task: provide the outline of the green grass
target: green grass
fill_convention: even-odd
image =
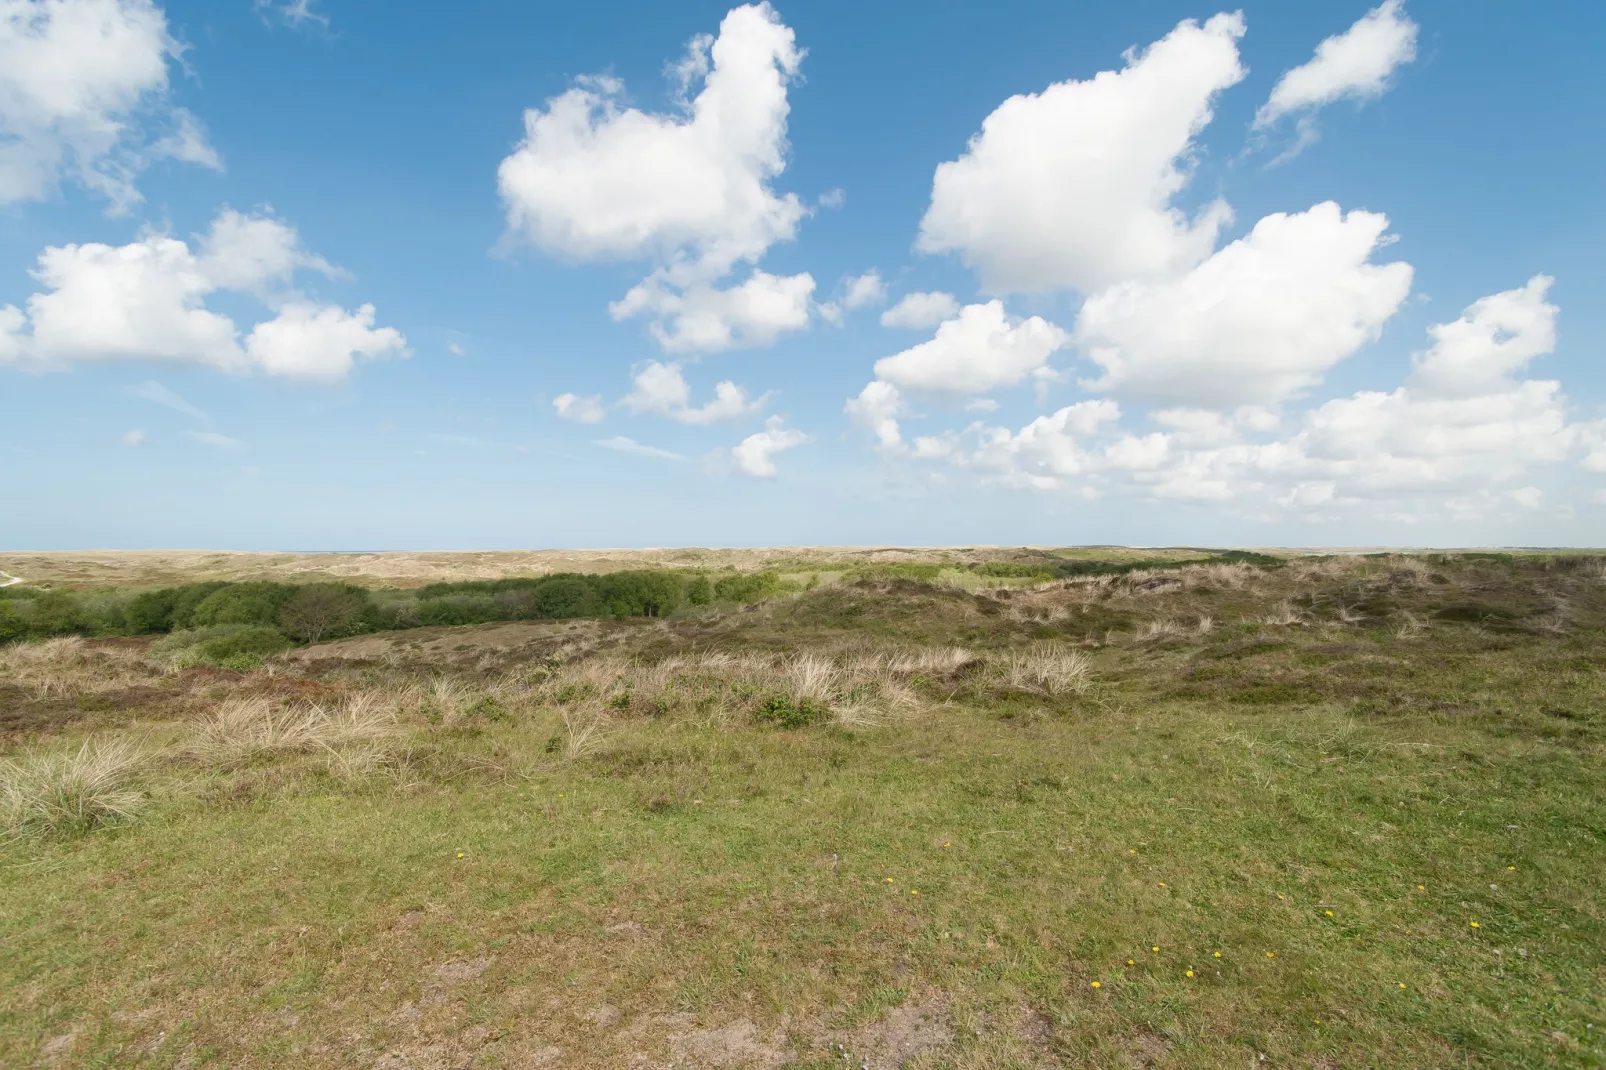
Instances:
[[[1597,580],[1477,560],[1447,567],[1450,582],[1394,590],[1392,615],[1344,626],[1321,614],[1388,571],[1293,577],[1274,569],[1245,588],[1113,589],[1099,611],[1141,622],[1214,610],[1218,628],[1152,643],[1118,635],[1088,646],[1093,685],[1055,698],[998,690],[970,670],[914,676],[922,708],[879,727],[623,712],[584,757],[564,758],[559,710],[538,697],[500,700],[501,715],[415,726],[403,749],[352,775],[317,753],[274,758],[223,771],[173,762],[141,825],[13,843],[0,877],[0,1065],[28,1065],[52,1042],[78,1066],[624,1066],[637,1056],[692,1066],[710,1043],[735,1065],[821,1067],[869,1058],[899,1008],[936,1007],[945,1039],[914,1054],[909,1067],[1120,1066],[1446,1066],[1585,1066],[1601,1064],[1603,929],[1602,598]],[[890,585],[829,588],[728,620],[621,630],[620,649],[769,649],[793,638],[829,652],[902,633],[1017,648],[1044,625],[1000,615],[970,594]],[[1453,617],[1402,638],[1400,614],[1475,596],[1532,627],[1516,633]],[[296,686],[338,688],[419,674],[427,667],[369,662],[315,674]],[[1258,618],[1303,593],[1311,624],[1272,627]],[[1545,631],[1545,598],[1566,597],[1569,625]],[[85,722],[37,732],[34,747],[80,738]],[[534,652],[479,671],[529,676]],[[171,734],[168,714],[121,730]],[[1057,635],[1078,635],[1075,614],[1046,626]],[[844,618],[844,596],[876,603]],[[475,680],[471,651],[453,671]]]

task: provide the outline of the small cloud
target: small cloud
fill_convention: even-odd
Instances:
[[[194,440],[219,449],[236,450],[243,448],[243,443],[239,440],[216,432],[206,431],[185,431],[183,435]]]
[[[818,207],[829,209],[841,208],[845,202],[845,191],[840,188],[835,188],[822,194],[817,201]]]
[[[880,322],[882,326],[912,329],[922,329],[935,326],[957,315],[960,307],[953,295],[943,292],[914,292],[906,295],[881,315]]]
[[[132,396],[170,408],[203,423],[212,423],[211,417],[207,414],[158,382],[148,381],[129,388],[128,393]]]
[[[462,357],[466,356],[466,351],[462,346],[455,342],[449,342],[445,348],[452,356]]]
[[[598,440],[594,444],[600,447],[620,452],[660,459],[680,461],[685,460],[683,456],[667,450],[640,443],[626,436],[617,436],[604,440]]]
[[[970,412],[991,412],[996,411],[999,407],[999,403],[995,400],[988,398],[978,398],[969,402],[964,406],[964,410]]]
[[[887,287],[877,271],[873,269],[861,275],[845,281],[845,295],[842,303],[849,309],[855,309],[871,304],[878,304],[884,302],[887,296]]]
[[[474,437],[448,433],[433,433],[427,436],[432,441],[440,444],[480,449],[493,448],[494,444],[486,440]]]
[[[313,10],[314,0],[254,0],[254,8],[265,21],[277,20],[294,29],[298,29],[314,26],[327,30],[329,26],[329,16]]]
[[[776,453],[799,446],[811,441],[811,436],[798,430],[786,428],[782,416],[773,416],[767,421],[765,430],[749,436],[731,449],[731,459],[740,473],[757,478],[774,478],[777,474],[777,468],[772,458]]]
[[[559,418],[579,423],[590,424],[601,422],[605,417],[600,395],[579,396],[573,393],[565,393],[553,399],[552,404]]]
[[[132,447],[137,447],[145,443],[147,439],[146,432],[140,429],[132,429],[121,435],[121,441],[125,446]]]

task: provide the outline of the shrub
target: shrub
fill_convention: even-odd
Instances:
[[[149,653],[152,658],[165,661],[176,668],[207,664],[244,671],[258,667],[264,658],[290,648],[293,644],[277,629],[254,625],[224,624],[175,632],[153,644]]]
[[[145,799],[133,786],[144,758],[128,741],[104,741],[87,739],[76,753],[38,754],[0,763],[0,811],[7,829],[15,834],[72,834],[134,819]]]
[[[10,601],[0,601],[0,645],[25,639],[28,633],[28,622]]]
[[[332,583],[320,583],[303,586],[285,603],[279,614],[279,625],[287,635],[315,644],[324,638],[332,638],[348,634],[363,624],[374,610],[365,590],[351,585]]]
[[[134,634],[145,634],[165,632],[172,629],[174,612],[180,592],[178,588],[163,588],[139,592],[130,600],[125,609],[125,619],[128,627]]]
[[[38,636],[53,636],[70,634],[84,629],[86,620],[76,597],[65,591],[51,591],[43,594],[32,602],[29,613],[30,632]]]
[[[697,576],[688,582],[686,589],[687,602],[695,606],[706,606],[714,600],[714,590],[712,582],[705,576]]]
[[[831,719],[829,710],[821,703],[812,698],[802,697],[795,700],[787,695],[776,693],[762,704],[754,714],[758,721],[777,723],[786,728],[802,728]]]
[[[227,585],[209,594],[195,606],[190,614],[189,627],[195,627],[222,624],[276,625],[284,607],[297,592],[297,588],[288,585],[266,582],[254,582]]]

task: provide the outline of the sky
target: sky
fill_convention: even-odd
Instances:
[[[865,545],[1579,546],[1606,543],[1606,111],[1606,5],[1434,0],[1307,4],[855,3],[533,5],[305,0],[0,0],[0,548],[439,549],[550,547]]]

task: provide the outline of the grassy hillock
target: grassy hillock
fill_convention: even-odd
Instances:
[[[0,648],[0,1065],[558,1067],[1553,1066],[1600,1066],[1606,935],[1599,890],[1606,873],[1606,568],[1599,557],[1464,555],[1267,559],[1199,553],[1148,561],[874,562],[811,572],[779,567],[751,597],[683,601],[656,615],[605,612],[430,623],[291,646],[279,623],[191,618],[162,635],[60,636]],[[539,592],[528,580],[412,592],[415,602]],[[717,573],[669,569],[683,586]]]

